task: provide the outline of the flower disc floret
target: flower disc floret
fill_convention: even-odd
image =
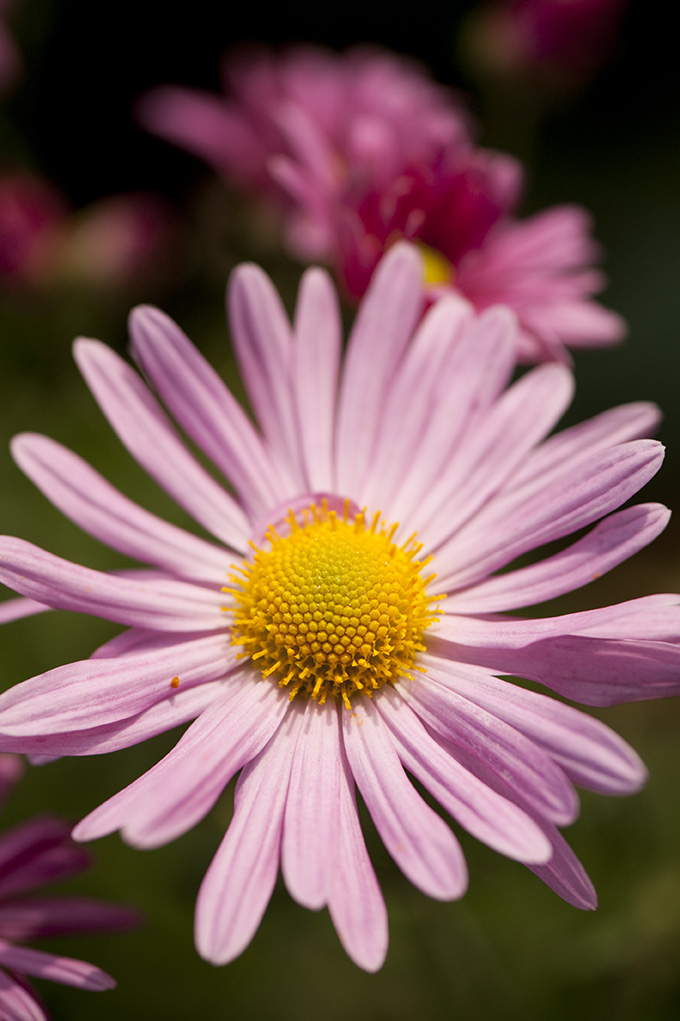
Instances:
[[[241,645],[265,677],[277,677],[280,686],[289,687],[291,700],[299,694],[323,703],[330,697],[341,698],[349,709],[352,695],[369,695],[402,677],[412,677],[416,653],[425,649],[423,634],[435,618],[430,604],[437,598],[425,592],[434,575],[423,577],[421,571],[430,559],[416,560],[421,547],[412,537],[399,547],[392,541],[398,525],[386,529],[377,513],[368,526],[363,513],[340,519],[334,511],[312,505],[300,524],[291,511],[286,519],[291,531],[283,537],[272,527],[267,533],[270,550],[255,548],[254,560],[245,562],[238,575],[231,576],[238,587],[226,589],[236,598],[232,644]]]

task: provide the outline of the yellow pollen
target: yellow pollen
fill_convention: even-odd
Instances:
[[[426,287],[433,287],[444,284],[453,284],[455,273],[454,267],[442,253],[421,242],[417,245],[423,258],[423,282]]]
[[[323,703],[329,698],[341,699],[349,709],[352,696],[369,695],[404,676],[412,679],[417,652],[425,649],[423,634],[436,618],[431,604],[441,597],[425,593],[434,575],[423,577],[420,573],[431,558],[416,559],[421,547],[412,537],[399,547],[392,540],[398,526],[385,527],[378,512],[368,523],[362,512],[349,520],[347,503],[343,518],[323,504],[309,507],[300,525],[290,510],[286,520],[291,533],[281,537],[272,526],[266,534],[270,549],[255,548],[253,562],[246,562],[229,577],[234,586],[223,589],[234,597],[232,643],[242,647],[241,657],[250,657],[263,677],[270,677],[289,689],[291,701],[297,694]]]

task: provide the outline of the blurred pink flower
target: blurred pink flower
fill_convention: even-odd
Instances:
[[[76,565],[15,537],[0,539],[0,580],[30,601],[27,613],[49,606],[97,615],[129,627],[84,661],[59,666],[0,695],[0,748],[40,755],[101,755],[194,720],[165,759],[83,819],[73,833],[84,841],[118,830],[136,847],[156,847],[182,835],[204,817],[238,770],[234,817],[204,879],[197,902],[196,939],[200,953],[215,964],[230,961],[249,944],[265,910],[280,868],[292,897],[311,910],[327,906],[347,954],[369,972],[380,967],[387,948],[387,913],[361,834],[355,802],[355,783],[386,847],[406,876],[428,896],[458,899],[468,886],[465,861],[453,831],[412,786],[407,769],[460,825],[493,848],[524,863],[568,902],[586,910],[597,903],[592,883],[557,829],[579,814],[575,784],[607,794],[631,794],[647,776],[637,754],[600,721],[497,675],[531,678],[573,700],[599,706],[680,693],[680,596],[658,595],[562,616],[521,617],[514,612],[585,585],[648,544],[667,525],[668,510],[653,503],[619,509],[658,471],[664,448],[644,437],[657,423],[658,411],[646,403],[624,406],[546,438],[572,399],[571,371],[560,363],[541,364],[512,384],[517,343],[515,316],[502,306],[477,315],[466,301],[447,294],[423,315],[422,264],[416,248],[402,243],[391,248],[371,281],[343,355],[339,307],[328,275],[314,268],[303,277],[292,327],[269,279],[254,265],[241,266],[232,277],[228,301],[235,351],[261,432],[179,328],[156,308],[139,307],[130,318],[133,356],[180,427],[231,484],[227,490],[190,453],[151,390],[124,360],[97,340],[78,340],[75,357],[96,400],[132,456],[213,539],[207,542],[132,503],[78,456],[47,437],[27,434],[13,440],[16,462],[58,508],[87,532],[148,568],[118,576]],[[524,554],[592,526],[560,551],[507,571]]]
[[[80,280],[105,288],[124,289],[159,276],[159,264],[171,269],[175,225],[172,211],[164,200],[153,194],[132,192],[105,197],[81,210],[71,218],[63,254],[64,271]]]
[[[469,44],[474,47],[475,54],[497,73],[506,76],[524,76],[557,86],[571,86],[584,83],[606,61],[615,43],[620,23],[628,4],[627,0],[488,0],[474,10],[469,25]]]
[[[52,815],[41,815],[0,834],[0,1018],[9,1021],[44,1021],[46,1014],[38,999],[22,977],[28,975],[96,991],[113,988],[116,982],[100,969],[85,962],[32,949],[16,944],[39,938],[127,929],[139,923],[139,915],[130,908],[75,896],[26,896],[27,892],[78,873],[90,866],[90,856],[70,838],[70,823]],[[22,762],[16,755],[0,755],[0,802],[4,799],[22,772]]]
[[[89,287],[104,288],[110,291],[136,289],[141,284],[159,282],[177,270],[179,246],[176,242],[176,224],[171,210],[164,200],[152,193],[124,193],[103,198],[75,212],[69,210],[66,200],[48,180],[28,170],[19,169],[0,177],[0,286],[7,288],[45,289],[67,279]]]
[[[564,344],[588,346],[613,343],[625,333],[622,319],[591,300],[603,284],[601,275],[588,268],[599,253],[591,238],[588,218],[581,210],[562,206],[521,223],[515,218],[524,178],[518,161],[474,145],[469,117],[455,94],[435,85],[416,64],[377,50],[356,49],[340,55],[312,47],[295,49],[279,56],[259,51],[234,54],[225,63],[225,98],[175,86],[153,90],[140,101],[139,117],[150,130],[206,160],[230,183],[268,201],[282,213],[289,249],[303,259],[320,258],[331,264],[349,296],[361,297],[382,254],[398,239],[416,240],[425,246],[428,285],[456,289],[483,308],[487,291],[517,311],[520,323],[520,356],[531,360],[564,357]]]
[[[67,215],[66,204],[58,190],[45,178],[26,170],[18,170],[0,176],[0,286],[37,286],[51,278],[60,255]]]

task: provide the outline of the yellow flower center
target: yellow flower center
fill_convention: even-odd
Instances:
[[[418,245],[423,261],[423,282],[426,288],[452,284],[455,276],[455,271],[451,262],[440,252],[420,241]]]
[[[412,678],[416,653],[425,649],[423,634],[436,618],[430,604],[440,597],[426,594],[426,588],[436,575],[423,578],[420,572],[430,559],[416,560],[422,546],[412,537],[400,547],[392,541],[398,525],[386,529],[377,513],[368,525],[362,512],[349,521],[347,504],[342,519],[323,502],[322,507],[311,505],[300,524],[291,511],[285,519],[291,531],[283,537],[272,527],[266,534],[271,549],[254,548],[254,560],[245,562],[231,578],[235,585],[224,589],[234,597],[233,618],[232,644],[243,646],[242,656],[249,656],[265,677],[277,678],[279,685],[289,687],[291,700],[298,694],[313,698],[322,704],[330,697],[341,698],[349,709],[352,695],[368,695],[404,676]]]

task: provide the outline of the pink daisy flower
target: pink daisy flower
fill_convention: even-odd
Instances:
[[[24,980],[25,975],[97,991],[113,988],[117,984],[110,976],[89,963],[28,948],[16,943],[43,937],[126,929],[139,923],[139,915],[130,908],[75,896],[26,896],[27,892],[83,871],[90,865],[90,856],[70,838],[71,825],[52,814],[34,818],[0,834],[0,1018],[7,1021],[46,1021],[47,1016],[36,995]],[[0,755],[0,800],[4,800],[23,770],[21,759],[13,755]]]
[[[453,94],[433,84],[417,65],[378,50],[356,49],[341,55],[308,46],[275,56],[265,51],[232,55],[225,64],[225,97],[179,87],[158,88],[145,96],[139,107],[140,119],[150,130],[206,160],[229,181],[282,209],[288,248],[303,259],[323,259],[332,265],[348,296],[361,297],[381,256],[398,239],[416,240],[425,247],[427,288],[457,290],[481,309],[500,300],[518,313],[518,356],[529,361],[565,357],[564,345],[595,346],[617,342],[625,332],[621,318],[591,300],[605,282],[590,266],[599,258],[587,215],[579,207],[561,206],[522,222],[515,217],[524,180],[520,164],[511,157],[474,146],[468,116]]]
[[[467,303],[448,295],[422,314],[421,260],[416,248],[397,244],[383,260],[359,311],[343,357],[337,297],[324,271],[304,273],[292,327],[267,276],[250,264],[233,273],[228,300],[234,344],[259,430],[178,327],[155,308],[141,307],[130,318],[133,353],[158,397],[120,356],[95,340],[78,340],[75,357],[97,401],[131,455],[213,538],[198,538],[136,506],[76,455],[44,436],[20,435],[12,446],[19,465],[63,513],[99,539],[148,565],[141,576],[116,576],[76,565],[17,538],[0,539],[0,580],[36,603],[94,614],[129,626],[87,660],[55,668],[0,695],[0,747],[36,755],[90,755],[125,747],[194,719],[166,758],[87,816],[73,831],[83,841],[120,829],[131,844],[151,848],[178,837],[202,819],[239,769],[234,816],[201,886],[196,910],[196,943],[203,957],[221,965],[244,951],[260,923],[280,869],[294,899],[311,910],[327,906],[347,954],[364,969],[379,969],[387,948],[387,914],[358,824],[356,785],[387,849],[406,876],[427,895],[444,900],[461,897],[469,880],[452,826],[424,802],[405,771],[416,777],[458,824],[495,849],[524,863],[566,900],[582,909],[595,907],[594,887],[558,831],[579,813],[574,783],[608,794],[628,794],[643,785],[646,771],[633,750],[599,721],[496,675],[529,677],[574,700],[598,706],[678,693],[680,597],[658,595],[564,616],[536,618],[508,614],[584,585],[650,542],[668,522],[668,510],[654,503],[617,510],[659,469],[663,447],[642,437],[657,423],[657,411],[646,403],[622,407],[545,439],[572,397],[572,375],[563,363],[545,363],[511,384],[517,340],[515,318],[505,307],[476,315]],[[560,552],[499,574],[522,554],[598,522]],[[158,400],[229,482],[230,492],[194,460]]]

